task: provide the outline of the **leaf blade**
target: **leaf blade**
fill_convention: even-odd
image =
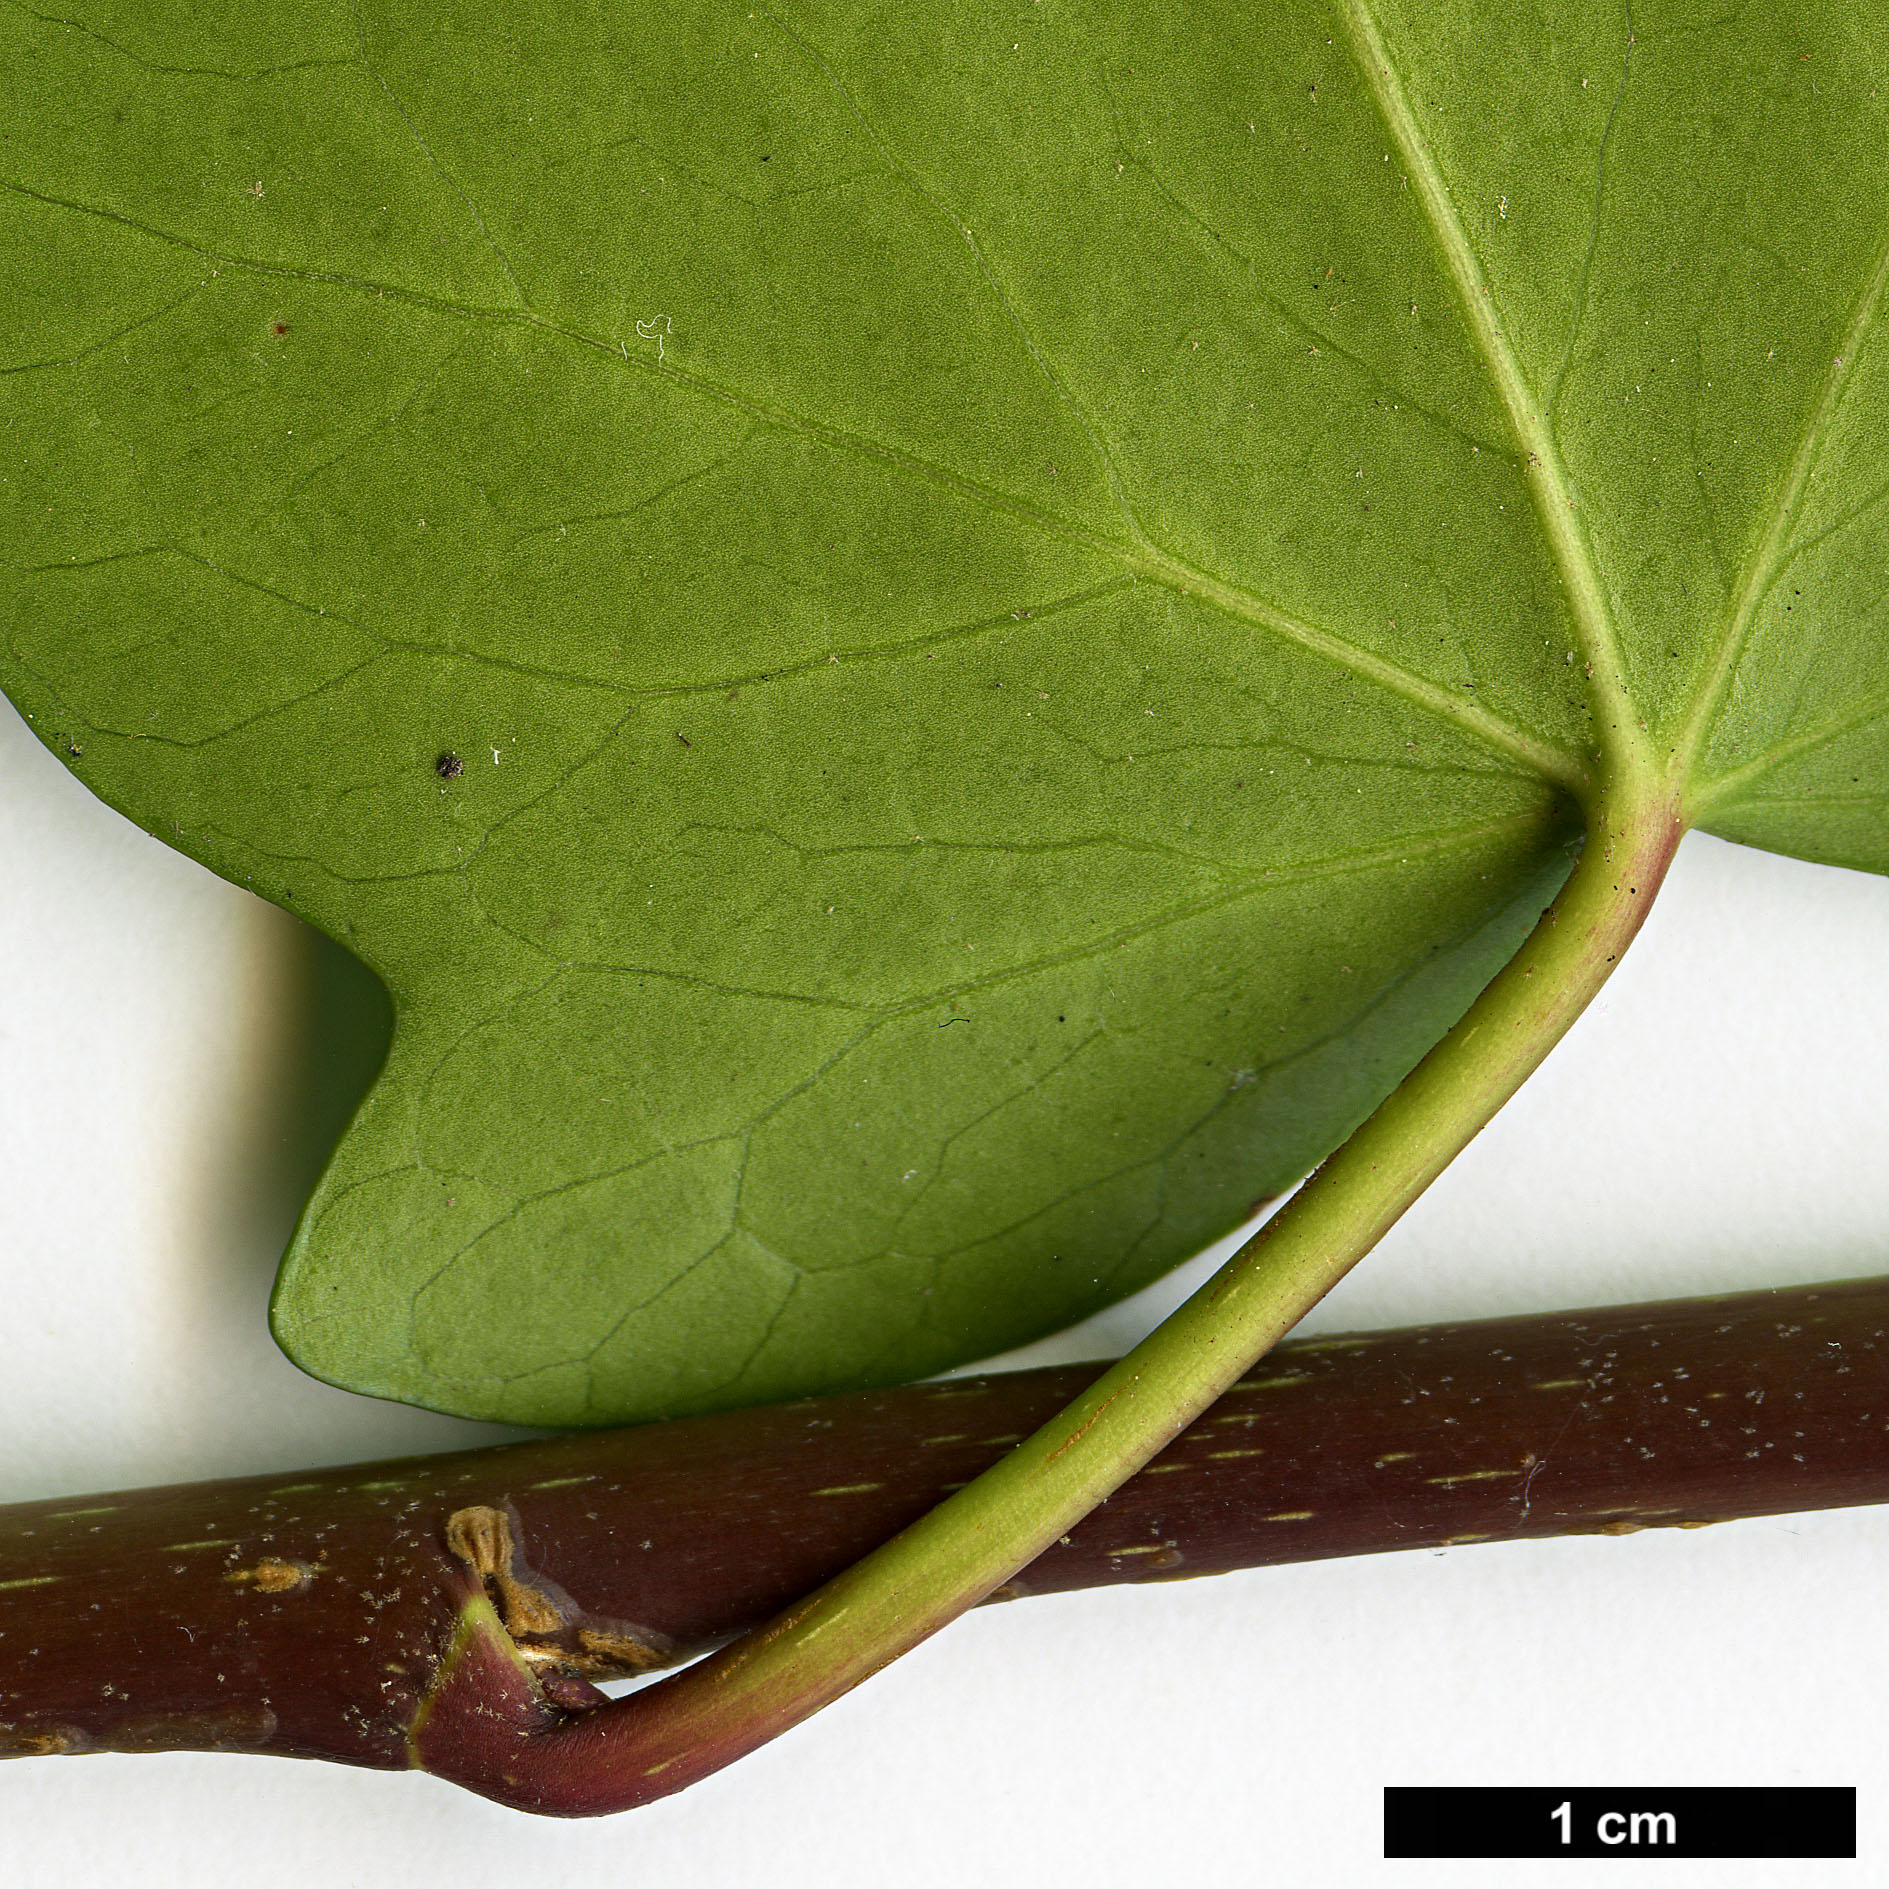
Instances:
[[[12,17],[22,107],[77,126],[6,182],[21,339],[0,388],[25,447],[9,496],[7,687],[96,789],[201,860],[310,916],[384,978],[399,1018],[388,1066],[312,1202],[277,1288],[276,1330],[305,1366],[358,1388],[525,1422],[609,1422],[912,1374],[1021,1341],[1152,1277],[1321,1156],[1463,1009],[1566,871],[1570,795],[1593,792],[1594,706],[1627,744],[1712,739],[1699,806],[1717,830],[1874,863],[1873,759],[1870,400],[1817,379],[1818,336],[1872,337],[1885,264],[1841,273],[1850,297],[1715,303],[1661,273],[1657,198],[1679,196],[1722,254],[1773,230],[1837,145],[1867,181],[1871,47],[1830,8],[1634,35],[1607,9],[1556,8],[1531,91],[1487,55],[1489,15],[1349,5],[979,16],[910,9],[554,9],[530,32],[502,8],[348,12],[279,34],[180,26],[169,49],[136,8],[73,31]],[[1858,628],[1793,645],[1758,577],[1789,558],[1838,572]],[[1859,61],[1834,102],[1784,66],[1795,35]],[[1886,194],[1874,180],[1811,242],[1836,256]],[[1753,146],[1749,118],[1801,104],[1816,134]],[[1746,344],[1788,316],[1790,360],[1765,381]]]

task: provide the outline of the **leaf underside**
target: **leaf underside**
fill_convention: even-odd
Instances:
[[[1858,8],[1525,4],[704,4],[202,7],[82,0],[71,18],[15,4],[1,14],[0,332],[5,688],[84,781],[154,833],[341,939],[385,980],[398,1018],[390,1059],[311,1200],[276,1288],[276,1332],[308,1370],[360,1390],[518,1422],[614,1422],[916,1375],[1022,1341],[1147,1282],[1306,1170],[1386,1092],[1511,951],[1564,872],[1607,712],[1629,712],[1681,763],[1700,825],[1798,856],[1889,870],[1888,370],[1877,319],[1889,265],[1889,43]]]

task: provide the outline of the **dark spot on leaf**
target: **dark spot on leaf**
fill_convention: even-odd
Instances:
[[[438,756],[434,765],[437,774],[443,781],[458,778],[463,772],[464,763],[456,753],[446,752]]]
[[[286,335],[290,330],[290,324],[283,321],[278,321],[272,324],[272,332],[277,336]]]

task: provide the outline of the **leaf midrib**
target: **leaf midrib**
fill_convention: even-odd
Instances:
[[[1657,765],[1627,684],[1617,628],[1548,415],[1536,400],[1494,309],[1493,292],[1427,140],[1417,124],[1408,94],[1368,0],[1338,0],[1357,65],[1413,178],[1461,305],[1533,477],[1528,482],[1545,535],[1568,590],[1577,632],[1588,655],[1590,702],[1603,737],[1630,769]],[[1801,736],[1784,738],[1753,759],[1709,781],[1692,785],[1755,629],[1758,612],[1790,557],[1802,503],[1873,323],[1889,290],[1889,241],[1886,236],[1857,297],[1770,509],[1769,522],[1741,577],[1692,707],[1667,754],[1666,771],[1684,790],[1692,821],[1734,799],[1749,781],[1880,713],[1888,697],[1872,698]]]
[[[1565,589],[1575,634],[1584,656],[1588,697],[1610,776],[1641,773],[1651,757],[1626,680],[1618,629],[1552,425],[1536,398],[1497,312],[1492,288],[1428,140],[1416,120],[1409,93],[1368,0],[1337,0],[1355,65],[1405,166],[1458,304],[1507,416],[1542,533]]]

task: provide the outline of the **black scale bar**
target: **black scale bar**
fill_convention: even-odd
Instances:
[[[1384,1794],[1384,1855],[1388,1858],[1554,1857],[1849,1858],[1855,1857],[1855,1789],[1794,1787],[1721,1788],[1386,1788]]]

